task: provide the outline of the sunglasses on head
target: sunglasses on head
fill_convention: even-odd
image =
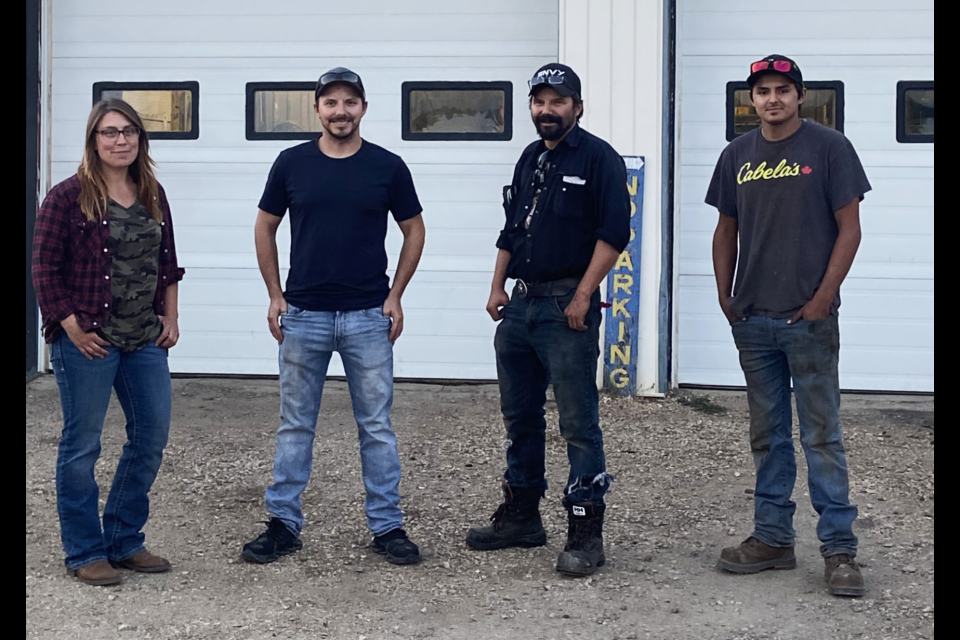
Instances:
[[[751,73],[768,70],[773,70],[782,73],[788,73],[795,68],[793,63],[787,60],[763,60],[752,63],[751,68]]]
[[[346,71],[341,72],[330,72],[325,74],[320,77],[320,84],[324,85],[332,82],[343,81],[353,83],[357,83],[361,80],[358,75],[352,72]]]
[[[528,81],[528,88],[531,89],[535,86],[543,84],[560,85],[564,83],[564,75],[562,74],[557,75],[553,74],[546,74],[544,75],[539,75]]]
[[[356,84],[360,84],[360,79],[357,74],[349,71],[342,71],[340,72],[329,72],[322,75],[319,80],[315,95],[318,98],[321,92],[325,86],[331,83],[341,81]]]

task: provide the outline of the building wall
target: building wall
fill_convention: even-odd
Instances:
[[[26,11],[26,146],[25,154],[26,164],[26,295],[26,377],[36,373],[38,364],[38,313],[35,293],[31,281],[31,258],[32,240],[37,207],[39,156],[39,96],[40,4],[39,0],[27,0]]]
[[[678,141],[680,154],[677,197],[679,382],[687,385],[744,385],[728,323],[719,311],[711,258],[711,240],[718,213],[702,202],[716,162],[725,145],[726,83],[745,80],[750,63],[775,52],[795,58],[807,81],[842,81],[845,89],[845,134],[856,148],[873,188],[861,205],[862,240],[856,260],[841,290],[840,325],[841,329],[840,384],[844,389],[925,392],[934,390],[934,144],[901,144],[896,137],[897,93],[898,80],[934,80],[934,1],[919,0],[908,5],[894,0],[813,0],[799,4],[760,5],[749,0],[680,0]]]
[[[622,156],[643,156],[645,160],[640,283],[637,293],[640,297],[638,368],[638,395],[657,395],[659,386],[658,360],[661,328],[658,317],[660,292],[661,254],[661,135],[663,119],[662,104],[663,0],[560,0],[560,60],[579,72],[584,86],[585,113],[582,123],[586,129],[610,142]]]

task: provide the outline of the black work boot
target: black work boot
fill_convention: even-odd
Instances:
[[[558,557],[556,570],[565,575],[576,577],[589,576],[605,563],[602,532],[605,505],[594,505],[589,502],[580,502],[568,505],[568,538],[564,550]]]
[[[482,550],[495,550],[512,546],[529,547],[542,546],[546,544],[547,538],[542,522],[539,510],[539,502],[543,495],[542,491],[535,489],[512,488],[505,481],[503,485],[504,501],[491,518],[492,524],[471,528],[466,537],[466,544],[473,549]]]

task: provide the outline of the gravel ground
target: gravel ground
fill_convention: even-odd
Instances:
[[[305,497],[304,550],[269,566],[252,566],[239,561],[240,546],[262,530],[264,487],[269,483],[278,407],[277,382],[200,379],[174,380],[174,424],[146,529],[148,545],[174,562],[174,571],[160,575],[125,574],[123,584],[105,589],[82,585],[63,571],[55,504],[54,466],[61,417],[56,385],[48,376],[26,385],[26,638],[81,640],[185,638],[255,640],[267,638],[369,640],[396,638],[561,640],[566,638],[715,640],[836,639],[932,639],[934,635],[934,399],[846,395],[843,408],[853,499],[861,509],[856,526],[869,592],[860,600],[827,596],[801,456],[797,495],[798,569],[740,577],[723,573],[714,567],[720,548],[740,542],[750,531],[754,477],[748,446],[746,402],[741,392],[685,392],[660,400],[603,398],[601,409],[609,468],[616,478],[608,497],[605,543],[609,563],[589,580],[565,579],[553,571],[565,534],[565,518],[559,500],[567,469],[555,408],[549,406],[548,471],[551,486],[542,511],[550,540],[545,548],[484,553],[467,550],[462,539],[469,525],[485,522],[499,502],[503,436],[496,387],[398,384],[394,413],[404,471],[402,490],[408,531],[424,552],[421,565],[396,568],[368,549],[355,427],[345,384],[328,383],[318,430],[313,477]],[[108,486],[124,440],[122,414],[114,401],[103,434],[104,451],[97,471],[102,487]]]

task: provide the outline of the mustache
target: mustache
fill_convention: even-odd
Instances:
[[[332,118],[328,122],[335,123],[342,123],[353,122],[354,118],[347,116],[338,117]]]
[[[535,124],[541,125],[544,124],[555,124],[559,126],[563,124],[562,118],[558,116],[549,114],[543,114],[538,116],[534,120]]]

